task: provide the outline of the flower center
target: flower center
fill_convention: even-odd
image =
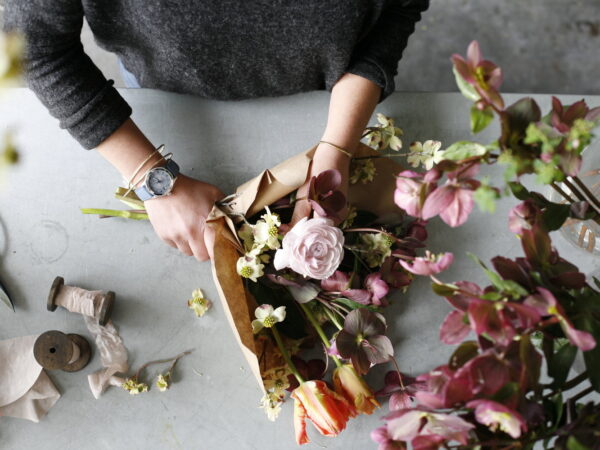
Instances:
[[[252,268],[248,266],[244,266],[240,271],[240,275],[245,278],[249,278],[253,273],[253,272]]]
[[[479,66],[480,67],[477,67],[474,74],[477,82],[480,86],[482,88],[486,91],[489,87],[485,79],[485,72],[483,67]]]
[[[263,322],[263,326],[267,328],[270,328],[277,323],[277,319],[276,318],[272,316],[269,316],[265,318]]]
[[[269,228],[268,233],[270,237],[277,237],[278,235],[278,228],[274,225]]]

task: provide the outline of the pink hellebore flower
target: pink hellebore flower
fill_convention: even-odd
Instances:
[[[380,306],[385,303],[384,298],[389,293],[389,287],[387,283],[382,280],[382,274],[378,272],[369,274],[364,281],[364,285],[365,289],[350,289],[349,286],[350,279],[349,275],[340,271],[336,271],[331,277],[321,281],[321,288],[326,291],[331,292],[338,292],[342,295],[358,303],[366,305],[373,304]]]
[[[427,276],[439,273],[447,269],[453,262],[453,253],[444,253],[437,255],[427,251],[424,257],[416,257],[413,261],[409,262],[402,260],[399,261],[403,268],[414,274]]]
[[[579,348],[583,351],[587,351],[593,349],[597,345],[596,341],[592,335],[585,331],[575,329],[573,325],[566,316],[564,310],[550,291],[541,287],[537,287],[538,294],[531,295],[525,300],[525,304],[534,308],[543,316],[551,315],[557,318],[563,331],[571,344]]]
[[[447,440],[454,440],[466,446],[468,439],[468,433],[474,426],[474,425],[457,416],[448,414],[431,412],[427,410],[414,408],[416,409],[404,409],[393,412],[385,418],[389,435],[394,441],[413,441],[416,437],[435,436],[442,437]]]
[[[480,185],[479,181],[472,179],[477,173],[479,169],[479,164],[468,163],[466,167],[447,174],[448,178],[447,182],[441,187],[432,192],[425,201],[421,213],[423,219],[427,220],[437,215],[447,224],[452,227],[457,227],[465,223],[473,208],[474,202],[473,197],[473,193]]]
[[[437,182],[441,174],[437,169],[431,169],[423,175],[413,171],[406,170],[398,174],[396,182],[396,189],[394,195],[394,200],[396,204],[408,214],[416,218],[420,218],[424,199],[436,188]]]
[[[365,279],[364,283],[367,290],[370,294],[371,298],[371,303],[380,306],[383,304],[382,300],[389,292],[389,287],[387,283],[382,280],[382,274],[378,272],[369,274]]]
[[[379,444],[378,450],[406,450],[407,448],[406,444],[402,442],[395,441],[390,437],[387,426],[385,425],[376,429],[371,432],[371,439],[375,442]]]
[[[498,429],[508,434],[515,439],[520,438],[522,430],[527,431],[526,423],[521,415],[517,412],[499,403],[488,400],[479,399],[471,401],[465,406],[475,409],[475,417],[478,422],[489,427],[494,432]]]
[[[509,229],[514,233],[519,235],[522,234],[523,230],[530,230],[535,222],[536,218],[540,211],[532,202],[527,200],[518,204],[518,205],[512,208],[509,213]]]
[[[474,87],[477,92],[486,103],[490,103],[503,110],[504,104],[502,98],[498,91],[503,80],[502,69],[490,61],[483,59],[480,47],[477,41],[472,41],[467,50],[467,57],[466,61],[461,55],[454,54],[451,58],[455,68],[459,75],[468,83]]]

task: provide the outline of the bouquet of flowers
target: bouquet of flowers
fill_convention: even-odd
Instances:
[[[395,175],[401,167],[369,146],[362,145],[355,157],[349,199],[350,211],[346,219],[337,227],[333,220],[348,201],[338,189],[341,176],[335,171],[326,171],[311,180],[306,200],[312,205],[313,216],[288,226],[296,200],[293,193],[306,181],[314,148],[295,157],[239,187],[236,193],[217,205],[208,220],[216,235],[212,262],[214,277],[233,328],[251,367],[264,392],[261,404],[272,421],[277,417],[288,390],[295,402],[296,439],[299,444],[308,442],[304,421],[308,417],[323,435],[334,436],[344,429],[348,420],[360,413],[371,414],[379,405],[372,390],[362,377],[372,366],[393,360],[393,347],[386,334],[386,321],[381,312],[388,303],[388,295],[392,289],[407,289],[415,273],[438,273],[451,263],[452,255],[416,257],[417,250],[422,247],[427,236],[424,222],[402,213],[394,204]],[[381,150],[398,145],[400,132],[391,119],[380,116],[380,124],[367,130],[366,137]],[[325,360],[331,359],[336,366],[332,376],[333,388],[323,381],[327,365],[323,359],[302,360],[299,353],[316,345],[323,348]]]

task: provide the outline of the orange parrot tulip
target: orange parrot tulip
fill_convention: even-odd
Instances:
[[[358,375],[352,365],[345,364],[341,367],[336,368],[333,374],[333,382],[335,391],[347,400],[349,404],[353,406],[357,413],[372,414],[374,410],[380,406],[373,393],[366,383],[363,378]]]

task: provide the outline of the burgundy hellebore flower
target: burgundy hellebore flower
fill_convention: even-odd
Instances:
[[[466,61],[461,55],[456,54],[452,55],[451,59],[454,65],[456,72],[469,84],[473,86],[483,101],[484,105],[478,105],[482,110],[486,104],[493,104],[499,109],[504,109],[504,103],[498,91],[503,80],[502,69],[490,61],[483,59],[480,47],[477,41],[472,41],[467,50],[467,57]]]
[[[308,201],[317,215],[323,217],[334,218],[338,218],[338,214],[346,205],[346,198],[344,194],[338,190],[342,180],[341,173],[336,170],[328,170],[321,172],[317,177],[312,177],[309,183],[308,196]]]
[[[338,334],[335,341],[337,350],[342,358],[350,359],[353,365],[359,374],[366,374],[372,365],[387,362],[393,355],[393,347],[388,337],[384,335],[386,328],[386,323],[384,318],[381,314],[375,313],[363,308],[359,308],[351,311],[347,316],[344,323],[344,327]]]
[[[471,178],[476,175],[479,169],[479,164],[468,162],[466,166],[447,174],[448,179],[444,185],[438,188],[428,195],[425,201],[421,212],[422,218],[426,220],[438,215],[447,224],[452,227],[457,227],[465,223],[473,208],[474,203],[473,196],[473,192],[479,187],[480,182]]]

